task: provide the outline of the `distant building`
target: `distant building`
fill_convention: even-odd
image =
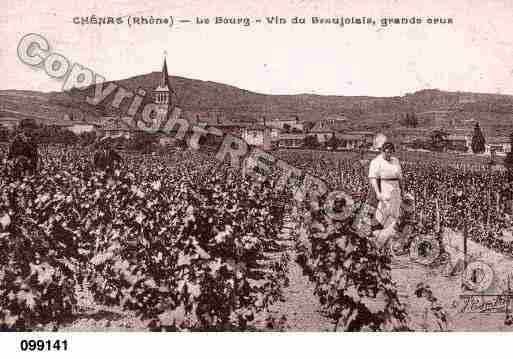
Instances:
[[[340,133],[345,133],[347,130],[347,123],[348,119],[344,117],[340,117],[322,119],[315,124],[310,131],[310,133],[316,136],[319,143],[323,144],[330,140],[335,134]]]
[[[450,134],[447,138],[447,144],[452,148],[459,148],[463,149],[466,148],[466,152],[471,152],[471,136],[459,134]]]
[[[243,129],[247,127],[250,124],[246,123],[233,121],[222,122],[217,122],[215,123],[210,126],[220,130],[225,134],[230,134],[236,136],[242,136],[243,134]]]
[[[158,85],[153,92],[154,103],[156,106],[156,115],[152,123],[145,123],[136,118],[127,116],[123,117],[117,116],[103,116],[100,121],[104,135],[111,137],[117,137],[121,136],[127,138],[132,138],[134,134],[140,131],[145,131],[146,127],[152,130],[162,129],[167,130],[168,123],[167,119],[176,118],[182,113],[179,108],[173,106],[171,97],[172,93],[172,89],[170,85],[166,59],[164,57],[164,61],[161,74]],[[75,127],[76,131],[82,131],[89,127],[80,126]],[[171,109],[174,112],[170,113]]]
[[[338,144],[337,149],[349,150],[353,150],[365,148],[369,148],[373,145],[374,133],[368,132],[349,132],[347,133],[335,134]]]
[[[485,155],[492,155],[493,151],[497,156],[505,156],[511,149],[511,145],[509,137],[503,136],[490,136],[485,133],[483,133],[485,140]],[[453,148],[462,148],[462,153],[465,148],[465,152],[472,153],[472,139],[473,135],[472,130],[468,129],[459,129],[459,131],[455,131],[447,136],[447,141],[449,146]]]
[[[157,132],[160,131],[166,134],[175,134],[179,131],[183,131],[186,132],[186,130],[190,131],[192,124],[185,120],[187,124],[187,128],[183,129],[180,129],[180,123],[183,121],[177,121],[180,117],[181,113],[181,109],[175,106],[167,122],[166,122],[160,126],[159,127]],[[178,125],[175,123],[178,122]],[[197,123],[194,124],[195,126]]]
[[[283,131],[289,130],[290,131],[294,130],[299,131],[303,131],[304,127],[303,123],[299,121],[298,117],[295,117],[291,119],[283,119],[275,118],[277,119],[268,120],[264,118],[258,119],[257,123],[264,126],[277,129]]]
[[[278,140],[280,135],[282,131],[281,129],[277,128],[271,128],[270,131],[271,140],[274,141]]]
[[[277,142],[277,146],[280,148],[299,148],[304,147],[305,141],[305,139],[307,135],[303,133],[282,133],[278,138]]]
[[[262,125],[254,124],[256,125],[249,126],[242,129],[242,139],[251,146],[255,146],[261,148],[265,150],[271,150],[271,129]]]
[[[133,137],[133,133],[136,132],[136,128],[134,120],[132,117],[118,117],[113,120],[108,122],[104,122],[99,132],[103,132],[103,136],[114,137],[120,137],[129,138]]]
[[[316,136],[318,142],[322,144],[323,143],[327,142],[329,139],[333,137],[336,131],[332,128],[330,124],[323,121],[318,121],[310,131],[310,134],[312,134]]]
[[[511,145],[509,137],[488,137],[490,138],[485,138],[486,142],[485,147],[485,154],[490,155],[494,152],[495,154],[500,156],[504,156],[511,151]]]
[[[336,117],[328,117],[319,121],[321,122],[326,126],[338,126],[350,120],[346,117],[342,116],[338,116]]]
[[[163,123],[167,118],[169,112],[173,106],[171,98],[172,91],[171,87],[169,83],[169,77],[167,67],[166,59],[164,57],[164,61],[160,80],[158,86],[154,89],[153,93],[154,97],[154,102],[157,107],[157,114],[155,119],[157,127],[158,126]]]
[[[77,135],[84,133],[92,132],[96,133],[101,131],[101,127],[97,124],[85,123],[86,122],[82,123],[74,123],[70,125],[66,126],[66,128]]]
[[[0,125],[1,125],[9,129],[9,130],[13,130],[16,129],[20,120],[21,119],[9,117],[0,117]]]

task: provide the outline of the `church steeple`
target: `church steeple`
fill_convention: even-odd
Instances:
[[[169,76],[168,74],[166,58],[165,57],[160,78],[158,86],[154,91],[155,99],[155,103],[161,105],[168,105],[170,102],[171,91],[172,93],[171,87],[169,83]]]
[[[154,92],[154,102],[156,106],[157,114],[156,119],[156,123],[160,125],[165,121],[172,108],[172,101],[171,97],[172,91],[171,86],[169,82],[169,78],[167,66],[166,57],[164,57],[164,61],[158,85]]]
[[[167,67],[166,58],[164,58],[164,61],[161,76],[159,87],[163,89],[167,89],[169,92],[170,88],[169,81],[169,77]]]

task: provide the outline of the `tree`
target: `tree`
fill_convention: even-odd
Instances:
[[[36,129],[34,133],[39,143],[48,143],[71,144],[76,143],[79,139],[77,135],[68,129],[60,127],[56,125],[41,125]]]
[[[511,133],[510,136],[510,143],[511,147],[509,152],[508,152],[506,157],[504,160],[504,165],[510,174],[513,173],[513,133]]]
[[[10,137],[10,133],[9,128],[1,124],[0,125],[0,142],[8,142]]]
[[[78,139],[78,137],[75,133],[68,129],[61,129],[58,133],[58,135],[57,142],[60,143],[69,145],[77,143]]]
[[[412,113],[410,117],[410,121],[411,127],[412,127],[416,128],[419,124],[418,118],[417,117],[415,113]]]
[[[88,146],[94,143],[97,137],[96,133],[92,131],[88,132],[83,132],[78,135],[80,144],[83,146]]]
[[[401,116],[400,120],[399,121],[400,125],[406,127],[408,127],[409,123],[409,115],[407,112],[405,115]]]
[[[131,139],[129,147],[134,150],[139,151],[147,152],[151,152],[153,149],[155,141],[155,137],[151,134],[141,131],[142,132],[137,132],[133,138]]]
[[[409,127],[416,128],[418,125],[418,119],[415,113],[406,113],[399,121],[401,125],[405,127]]]
[[[409,147],[413,149],[431,149],[431,148],[427,142],[419,138],[415,138],[410,144]]]
[[[336,150],[338,146],[339,142],[334,133],[331,138],[327,141],[327,146],[333,148],[331,149]]]
[[[30,118],[24,118],[26,119],[22,119],[18,124],[18,129],[22,126],[25,128],[30,128],[34,130],[38,128],[39,128],[39,126],[35,120]]]
[[[319,145],[319,143],[317,139],[317,136],[313,135],[307,135],[305,138],[305,147],[310,148],[317,148]]]
[[[433,131],[430,134],[432,150],[433,149],[437,151],[443,151],[446,147],[447,143],[447,139],[448,133],[445,131],[440,129],[439,131],[438,129]]]
[[[306,121],[303,123],[303,127],[305,132],[309,132],[315,125],[315,122],[310,121]]]
[[[485,152],[485,144],[486,142],[483,134],[480,128],[479,123],[476,122],[474,129],[474,132],[472,137],[471,148],[474,154],[475,153],[481,153]]]

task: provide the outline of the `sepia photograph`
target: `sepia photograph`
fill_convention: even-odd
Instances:
[[[335,0],[224,1],[53,1],[8,0],[1,4],[0,29],[4,39],[0,54],[3,72],[0,84],[0,332],[29,332],[44,335],[16,341],[18,352],[69,351],[68,333],[163,332],[283,332],[288,333],[365,332],[370,343],[375,332],[504,332],[513,330],[513,29],[511,1],[436,0],[422,4],[411,1]],[[50,331],[63,336],[43,336]]]

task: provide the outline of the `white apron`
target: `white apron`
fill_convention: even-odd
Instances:
[[[369,171],[369,178],[376,178],[381,187],[381,194],[383,199],[379,201],[376,212],[376,220],[385,228],[393,224],[399,219],[401,204],[401,192],[399,184],[399,181],[402,177],[401,167],[399,162],[396,157],[391,157],[390,161],[385,160],[382,153],[371,161]]]

